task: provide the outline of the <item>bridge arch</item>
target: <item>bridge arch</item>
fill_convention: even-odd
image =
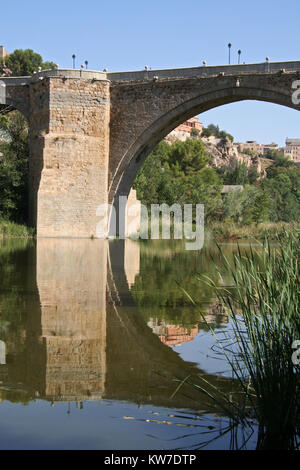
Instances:
[[[299,110],[299,106],[293,104],[290,93],[286,90],[267,89],[233,86],[235,87],[219,89],[199,95],[183,103],[164,114],[158,119],[154,120],[152,124],[146,128],[124,154],[119,164],[109,188],[109,202],[114,204],[117,209],[117,204],[119,196],[128,196],[129,192],[140,169],[148,156],[158,143],[176,127],[188,119],[211,109],[224,105],[237,102],[250,100],[267,102]]]
[[[28,115],[27,104],[25,103],[19,102],[14,100],[13,98],[7,97],[6,102],[5,104],[0,104],[0,114],[7,114],[13,111],[17,111],[21,113],[28,121]]]
[[[0,114],[6,114],[14,110],[18,111],[24,115],[28,120],[29,116],[29,91],[26,80],[22,78],[0,77]]]

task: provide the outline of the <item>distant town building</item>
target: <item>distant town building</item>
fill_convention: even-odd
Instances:
[[[5,57],[7,57],[9,55],[7,51],[5,50],[4,46],[0,46],[0,59],[3,59],[4,61]]]
[[[191,328],[187,328],[177,325],[170,325],[161,320],[151,318],[147,324],[152,330],[154,334],[158,335],[161,342],[169,346],[175,346],[191,341],[198,335],[199,331],[197,324]]]
[[[267,153],[271,150],[278,150],[278,144],[274,143],[268,144],[260,144],[256,141],[246,141],[246,143],[234,143],[234,144],[238,149],[239,152],[242,152],[246,150],[250,150],[252,152],[257,155],[263,155]]]
[[[189,119],[183,123],[178,126],[166,136],[165,140],[169,143],[172,143],[179,140],[180,141],[184,141],[190,138],[192,134],[193,130],[199,131],[198,132],[200,136],[201,134],[203,129],[203,125],[199,120],[197,117],[192,117],[194,118]]]
[[[286,138],[286,146],[282,149],[285,157],[295,162],[300,162],[300,138]]]
[[[199,120],[197,117],[194,117],[189,119],[174,129],[175,130],[186,132],[190,134],[191,134],[193,129],[195,129],[199,131],[199,135],[201,134],[203,129],[203,125]]]

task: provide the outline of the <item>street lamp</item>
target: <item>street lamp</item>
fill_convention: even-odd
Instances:
[[[238,50],[238,64],[240,64],[240,62],[241,50]]]
[[[85,61],[86,69],[88,68],[88,61],[87,60]]]
[[[230,63],[230,52],[232,44],[230,43],[228,43],[229,55],[229,65]]]
[[[75,69],[75,61],[76,55],[74,54],[72,55],[73,63],[73,69]]]

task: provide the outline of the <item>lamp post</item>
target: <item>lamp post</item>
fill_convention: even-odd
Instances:
[[[240,61],[241,51],[239,48],[238,53],[238,64],[240,64]]]
[[[230,63],[230,52],[232,44],[230,43],[228,43],[229,55],[229,65]]]
[[[72,55],[73,63],[73,69],[75,69],[75,58],[76,58],[75,54]]]
[[[88,67],[88,61],[86,59],[85,62],[86,70]]]

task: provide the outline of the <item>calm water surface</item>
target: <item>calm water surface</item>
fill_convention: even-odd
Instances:
[[[230,449],[230,432],[225,431],[230,421],[208,398],[191,387],[185,386],[173,396],[179,381],[190,375],[197,381],[197,375],[202,374],[212,383],[228,393],[234,387],[228,365],[213,348],[215,341],[207,325],[219,333],[230,328],[230,323],[209,288],[197,279],[197,275],[206,274],[217,281],[217,273],[211,256],[218,260],[218,250],[210,245],[199,251],[186,251],[181,241],[143,241],[66,240],[44,239],[36,242],[14,241],[0,241],[0,449],[195,449],[203,446],[208,449]],[[191,304],[179,286],[187,290],[197,302],[197,308]],[[229,257],[236,248],[233,244],[223,247]],[[256,447],[254,435],[247,444],[248,448]],[[223,275],[219,282],[225,284],[231,282]]]

